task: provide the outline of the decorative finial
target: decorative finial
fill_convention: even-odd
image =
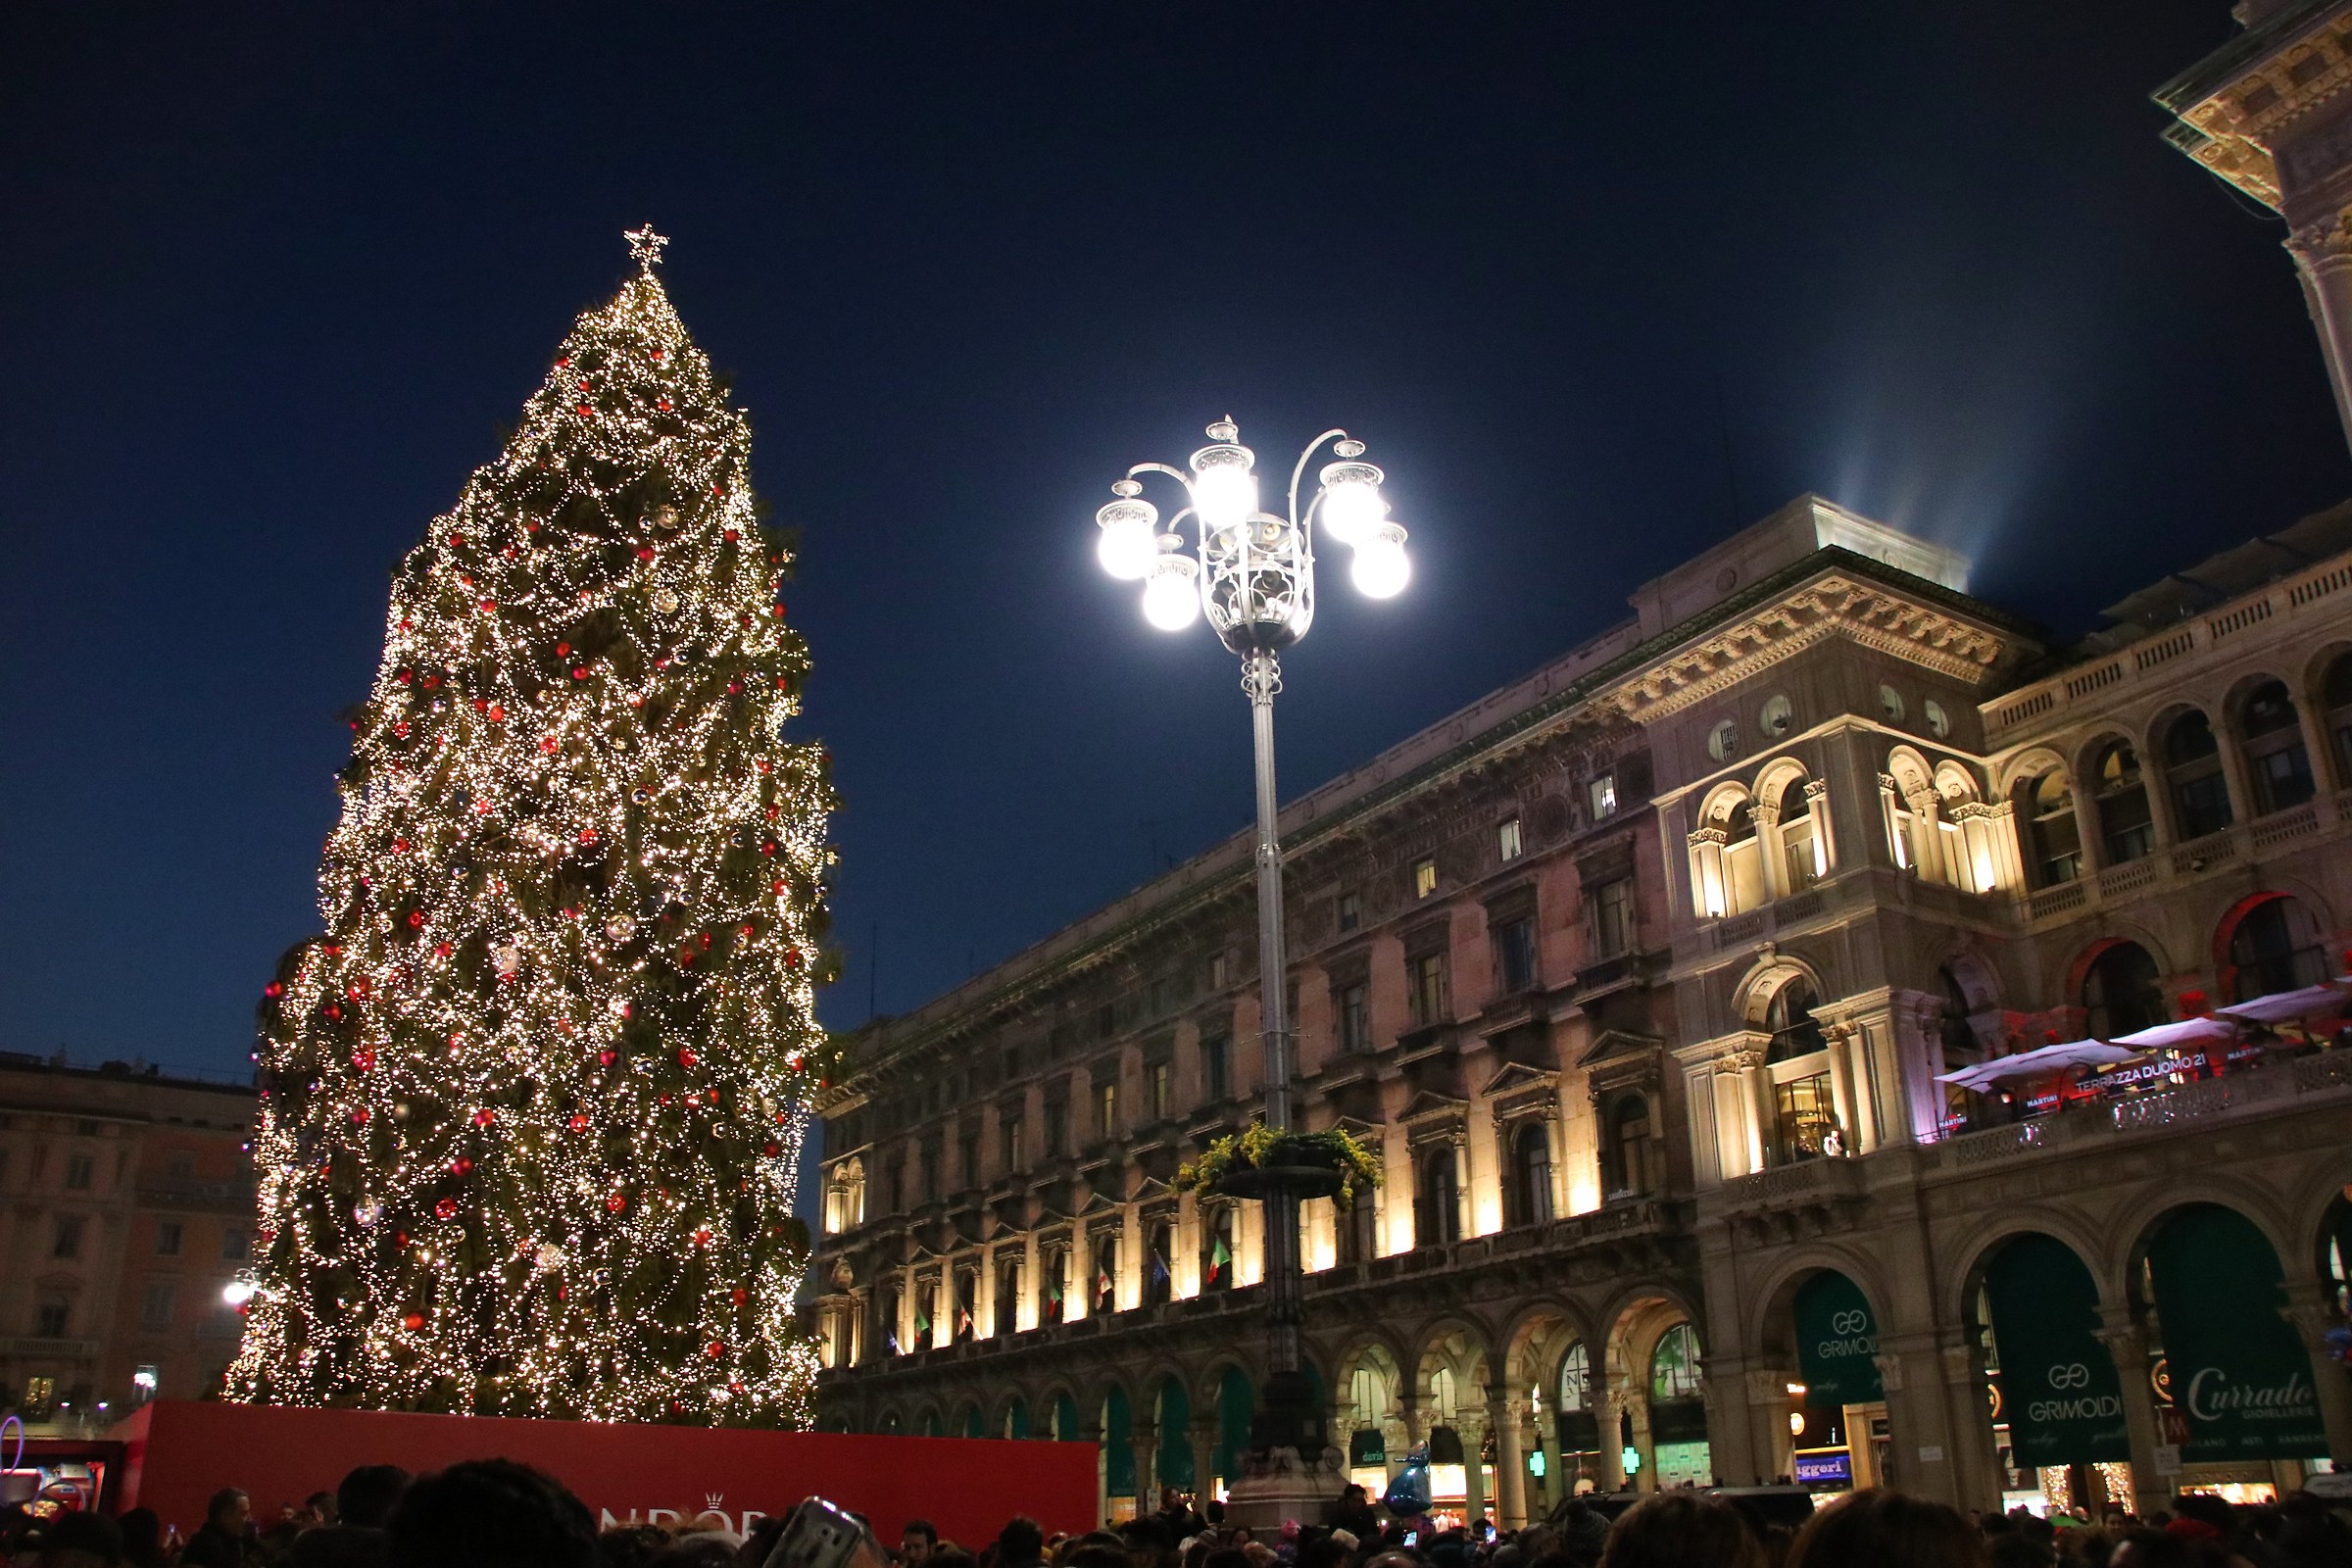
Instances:
[[[662,249],[668,242],[667,237],[657,233],[649,223],[633,231],[626,231],[624,236],[629,242],[632,257],[638,261],[644,270],[650,272],[659,261]]]

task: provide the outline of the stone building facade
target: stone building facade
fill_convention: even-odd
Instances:
[[[196,1398],[215,1393],[241,1337],[242,1319],[222,1299],[222,1289],[246,1265],[255,1206],[254,1181],[245,1147],[256,1103],[250,1087],[179,1077],[119,1063],[88,1069],[14,1054],[0,1054],[0,1409],[18,1411],[34,1433],[99,1425],[150,1397]]]
[[[1808,496],[1636,593],[1633,618],[1284,809],[1301,1103],[1309,1126],[1346,1126],[1380,1152],[1386,1183],[1350,1212],[1311,1202],[1302,1220],[1309,1355],[1354,1471],[1377,1481],[1426,1439],[1457,1508],[1523,1520],[1573,1489],[1840,1475],[1989,1507],[2005,1493],[2151,1494],[2177,1476],[2278,1485],[2323,1449],[2352,1459],[2352,1388],[2325,1353],[2352,1225],[2352,1051],[2331,1051],[2026,1119],[1938,1076],[2026,1047],[2112,1034],[2336,975],[2352,897],[2352,507],[2229,553],[2111,611],[2112,629],[2069,648],[1967,592],[1963,558]],[[853,1430],[1053,1438],[1100,1445],[1106,1517],[1156,1483],[1196,1488],[1234,1476],[1258,1375],[1256,1207],[1173,1191],[1178,1164],[1252,1118],[1259,1087],[1249,841],[1240,836],[922,1008],[857,1034],[823,1110],[825,1213],[815,1271],[827,1422]],[[2219,1272],[2255,1280],[2265,1351],[2292,1361],[2295,1438],[2222,1436],[2207,1411],[2169,1378],[2216,1308],[2178,1282]]]

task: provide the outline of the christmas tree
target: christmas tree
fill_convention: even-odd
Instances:
[[[816,1361],[792,1318],[808,1239],[790,1210],[822,1045],[811,991],[832,969],[823,951],[828,757],[781,736],[799,706],[808,660],[776,596],[790,549],[759,523],[748,482],[750,426],[686,332],[654,271],[662,236],[629,235],[640,268],[610,304],[580,317],[508,444],[397,570],[373,694],[350,718],[356,736],[318,883],[325,933],[288,953],[261,1006],[260,1249],[230,1396],[255,1401],[615,1420],[805,1425]]]

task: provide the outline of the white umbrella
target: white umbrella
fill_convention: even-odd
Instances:
[[[2345,987],[2336,981],[2323,983],[2281,993],[2275,993],[2219,1010],[2227,1016],[2265,1024],[2300,1019],[2318,1014],[2344,1010],[2346,1006]]]
[[[2081,1066],[2109,1066],[2135,1059],[2141,1052],[2093,1039],[2042,1047],[2033,1051],[2001,1057],[1938,1076],[1937,1081],[1960,1083],[1964,1088],[1978,1089],[1996,1082],[2037,1077]]]
[[[2229,1015],[2196,1017],[2158,1025],[2116,1038],[2111,1044],[2150,1050],[2204,1044],[2234,1039],[2239,1027]]]

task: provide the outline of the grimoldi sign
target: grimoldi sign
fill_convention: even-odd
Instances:
[[[1826,1271],[1807,1280],[1796,1292],[1792,1308],[1800,1371],[1808,1388],[1803,1403],[1818,1409],[1872,1403],[1884,1398],[1882,1379],[1876,1359],[1879,1344],[1876,1320],[1859,1288],[1841,1272]]]
[[[2027,1234],[2006,1243],[1987,1270],[1986,1290],[2000,1370],[1997,1378],[2015,1464],[2030,1467],[2130,1459],[2130,1446],[2119,1378],[2112,1355],[2096,1337],[2096,1290],[2085,1266],[2066,1244],[2041,1234]]]
[[[2187,1428],[2180,1454],[2188,1461],[2322,1456],[2328,1452],[2310,1359],[2293,1328],[2281,1317],[2282,1275],[2275,1250],[2251,1221],[2223,1205],[2197,1204],[2168,1218],[2150,1249],[2149,1261],[2173,1398]]]

